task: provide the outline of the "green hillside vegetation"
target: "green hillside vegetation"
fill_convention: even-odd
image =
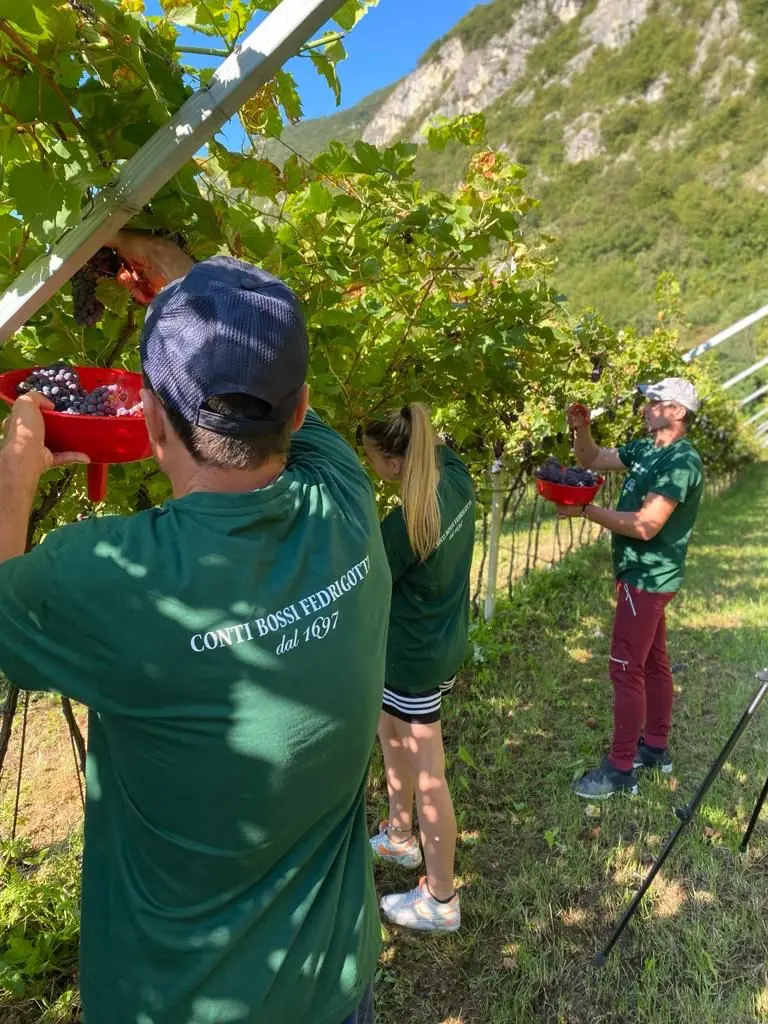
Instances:
[[[536,228],[557,238],[560,264],[556,282],[576,308],[595,306],[614,325],[631,322],[646,330],[655,317],[653,290],[661,271],[671,271],[682,283],[692,342],[767,302],[766,257],[768,250],[768,166],[765,126],[768,122],[768,7],[763,0],[739,0],[739,31],[711,46],[699,77],[692,74],[701,29],[722,0],[687,0],[676,10],[659,3],[622,50],[597,49],[584,70],[564,82],[566,63],[586,48],[580,25],[595,3],[587,4],[580,17],[565,25],[553,18],[551,30],[529,57],[529,73],[485,111],[490,145],[506,147],[529,172],[529,189],[542,200]],[[381,102],[380,93],[347,113],[298,126],[286,138],[312,155],[331,137],[354,138]],[[512,25],[521,0],[500,0],[476,8],[451,31],[468,49],[480,46]],[[437,154],[424,147],[417,160],[423,182],[445,188],[459,180],[465,168],[466,154],[457,145]],[[599,150],[593,159],[567,163],[565,130],[586,113],[599,123]],[[664,76],[663,96],[650,103],[644,94]],[[744,67],[750,60],[758,68],[751,83]],[[440,40],[425,55],[425,60],[441,46]]]
[[[489,2],[481,2],[465,16],[444,36],[433,43],[425,52],[420,60],[420,64],[425,63],[435,55],[446,41],[452,38],[459,38],[467,51],[477,49],[485,45],[496,36],[509,30],[514,23],[514,19],[523,5],[523,0],[489,0]]]
[[[300,122],[295,125],[287,125],[282,132],[282,141],[270,139],[266,141],[263,151],[264,155],[281,165],[290,154],[290,147],[297,150],[310,159],[324,150],[331,138],[348,145],[360,138],[365,128],[377,110],[388,97],[395,86],[391,85],[374,92],[355,105],[338,113],[324,117]]]
[[[533,191],[542,199],[540,226],[560,241],[560,285],[577,305],[596,305],[614,324],[628,320],[648,326],[654,284],[662,270],[672,270],[684,285],[688,312],[694,325],[706,327],[732,320],[766,302],[765,260],[768,236],[768,203],[764,194],[746,184],[743,177],[758,166],[766,155],[768,28],[761,1],[742,4],[743,19],[751,8],[753,39],[710,54],[702,72],[706,80],[729,53],[743,60],[758,59],[761,70],[752,92],[720,101],[707,100],[688,70],[694,61],[698,32],[692,21],[683,26],[675,15],[658,13],[643,24],[623,51],[598,50],[583,73],[569,83],[540,86],[528,106],[516,105],[531,79],[505,94],[487,111],[489,142],[509,146],[516,159],[531,170]],[[575,164],[566,163],[562,127],[589,111],[599,112],[604,156]],[[528,66],[547,77],[558,73],[583,46],[576,21],[559,28],[533,52]],[[447,156],[424,151],[419,162],[424,179],[435,182],[460,175],[456,151]],[[664,71],[670,77],[663,100],[649,104],[642,95]],[[678,130],[686,133],[676,148],[655,150],[654,140],[667,140]],[[712,4],[699,2],[703,21]]]

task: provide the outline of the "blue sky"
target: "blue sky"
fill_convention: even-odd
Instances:
[[[434,40],[442,36],[465,14],[477,4],[479,0],[380,0],[378,7],[372,9],[344,41],[349,57],[338,69],[343,91],[341,109],[353,105],[373,91],[397,80],[415,67],[420,56]],[[311,118],[333,113],[336,109],[334,96],[306,59],[294,59],[287,66],[297,77],[306,117]],[[219,44],[208,38],[184,29],[181,40],[189,45],[215,47]],[[146,14],[160,14],[159,0],[146,0]],[[200,62],[200,58],[185,56],[187,63]],[[235,143],[235,132],[226,132],[230,142]],[[216,63],[209,58],[201,58],[208,67]]]

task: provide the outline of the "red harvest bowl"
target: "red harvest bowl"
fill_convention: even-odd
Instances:
[[[70,451],[83,453],[92,460],[88,468],[89,496],[93,501],[103,500],[106,494],[106,464],[139,461],[151,456],[151,448],[143,415],[118,417],[88,416],[43,410],[46,431],[45,440],[49,449],[54,452]],[[140,374],[122,370],[75,366],[83,386],[88,392],[101,385],[118,384],[127,393],[129,406],[139,402],[142,379]],[[17,400],[17,386],[28,377],[35,366],[0,374],[0,399],[11,405]]]
[[[580,487],[565,485],[543,480],[536,478],[536,483],[538,491],[544,498],[558,504],[573,506],[587,504],[594,500],[604,481],[604,477],[598,477],[597,485]]]

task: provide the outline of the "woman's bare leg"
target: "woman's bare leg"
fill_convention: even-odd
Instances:
[[[407,723],[388,715],[401,749],[407,751],[416,788],[416,799],[421,839],[426,864],[427,882],[431,894],[440,901],[450,899],[454,892],[454,867],[457,830],[455,814],[445,775],[445,760],[440,722],[430,723]]]
[[[410,753],[398,733],[396,726],[406,726],[403,722],[386,712],[382,712],[379,719],[378,734],[383,754],[389,799],[389,808],[390,838],[395,842],[406,842],[412,834],[412,818],[416,780],[413,770]]]

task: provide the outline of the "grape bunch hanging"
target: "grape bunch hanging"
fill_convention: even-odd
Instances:
[[[73,276],[71,280],[74,319],[80,325],[93,326],[102,319],[105,308],[96,293],[99,282],[106,279],[115,279],[130,291],[135,299],[145,305],[150,304],[156,293],[155,287],[145,278],[140,267],[132,266],[114,250],[108,247],[102,247]],[[181,235],[157,229],[151,233],[169,239],[185,251],[187,242]]]
[[[102,246],[84,266],[74,274],[71,280],[74,319],[79,324],[92,327],[102,319],[105,307],[95,293],[100,280],[116,277],[122,266],[119,256],[111,249]]]
[[[549,482],[568,486],[585,487],[593,487],[598,485],[599,481],[596,475],[589,470],[573,467],[563,467],[557,458],[549,456],[535,473],[539,479]]]
[[[70,414],[96,416],[135,416],[141,414],[143,409],[142,403],[129,404],[128,392],[116,384],[98,386],[89,392],[82,386],[78,372],[64,363],[60,362],[47,367],[34,370],[17,388],[19,394],[35,391],[41,393],[53,403],[55,411]]]

